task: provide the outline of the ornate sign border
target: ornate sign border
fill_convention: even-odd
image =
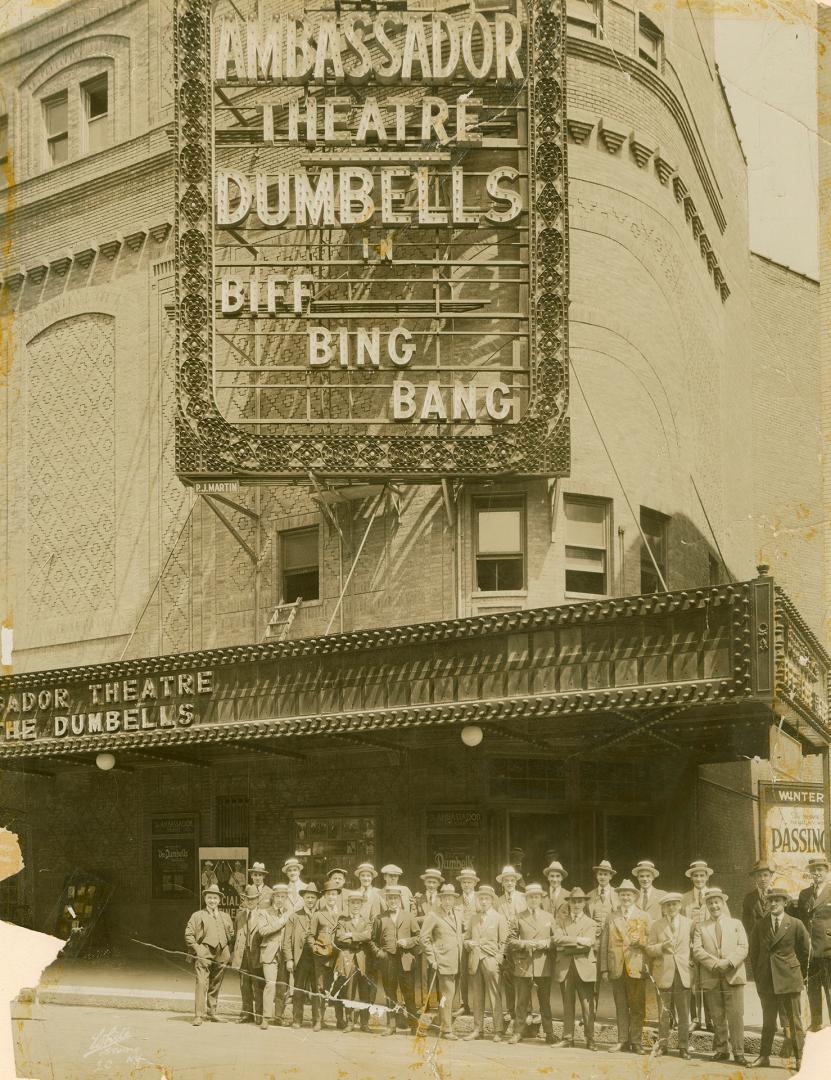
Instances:
[[[325,477],[435,479],[443,477],[567,476],[570,464],[568,404],[568,244],[565,73],[565,0],[528,0],[529,216],[531,380],[527,410],[519,422],[496,427],[489,435],[379,435],[305,434],[295,424],[286,435],[253,434],[229,423],[220,412],[213,395],[212,308],[214,294],[213,265],[211,106],[210,0],[177,0],[175,18],[176,244],[176,467],[180,478],[190,481],[233,477],[253,481],[307,477],[310,470]]]

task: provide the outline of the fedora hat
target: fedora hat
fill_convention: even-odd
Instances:
[[[659,878],[659,872],[651,860],[642,860],[633,868],[632,873],[634,877],[637,877],[638,873],[644,870],[651,872],[654,878]]]
[[[260,893],[256,886],[252,885],[247,885],[244,891],[243,895],[245,899],[257,899],[260,895]]]
[[[321,891],[325,894],[326,893],[331,893],[340,894],[342,891],[342,887],[338,885],[334,885],[330,884],[327,880],[324,884]],[[305,891],[306,890],[301,890],[301,893]]]
[[[512,877],[515,879],[519,879],[519,873],[512,864],[504,866],[502,871],[496,878],[497,883],[502,884],[506,877]]]
[[[615,876],[617,872],[612,866],[608,859],[602,859],[599,863],[592,868],[593,872],[601,871],[605,871],[609,873],[613,876]]]
[[[437,879],[442,884],[445,880],[440,871],[434,868],[427,868],[420,876],[421,880],[425,881],[429,878]]]
[[[810,870],[814,868],[821,867],[829,868],[829,862],[827,858],[823,857],[813,857],[808,862],[808,869]]]
[[[586,901],[587,896],[583,890],[578,886],[571,890],[569,897],[567,898],[569,903],[576,900],[582,902]]]
[[[311,882],[298,891],[301,896],[305,896],[307,894],[318,895],[318,888],[314,882]]]
[[[559,872],[564,879],[568,876],[567,872],[559,861],[553,860],[549,865],[544,868],[543,873],[547,876],[552,872]]]
[[[477,895],[487,895],[495,899],[496,893],[493,887],[489,885],[485,884],[479,886],[477,890]]]
[[[663,905],[669,902],[683,902],[683,895],[677,892],[669,892],[660,898],[660,904]]]
[[[254,862],[249,869],[249,874],[256,873],[260,873],[264,875],[267,873],[264,863],[260,862]]]
[[[367,872],[372,874],[373,879],[378,876],[374,866],[369,862],[363,862],[357,866],[354,872],[354,876],[358,877],[362,873]]]
[[[203,896],[215,895],[221,898],[222,894],[217,884],[210,884],[207,888],[203,890]]]
[[[440,887],[439,891],[439,895],[442,896],[450,895],[455,896],[457,895],[455,886],[451,883],[447,882]]]
[[[629,892],[636,895],[640,893],[640,889],[636,886],[628,879],[624,879],[621,884],[617,886],[617,890],[618,894],[625,892]]]
[[[381,873],[385,875],[402,875],[404,870],[396,865],[391,863],[381,867]]]
[[[278,883],[273,886],[272,892],[275,894],[287,895],[289,892],[289,888],[287,884],[283,883]]]
[[[348,902],[358,901],[362,904],[364,901],[364,897],[361,891],[352,890],[345,893]]]
[[[545,896],[545,891],[540,883],[532,883],[526,886],[525,893],[526,897],[530,895]]]
[[[754,865],[749,872],[749,875],[752,876],[760,872],[769,871],[771,874],[776,873],[776,868],[770,860],[760,858]]]
[[[705,860],[693,860],[688,868],[685,872],[685,876],[689,879],[692,879],[692,874],[697,871],[703,871],[707,873],[708,879],[713,875],[714,871],[713,869],[709,867]]]
[[[766,899],[780,898],[788,902],[791,900],[790,895],[786,889],[782,887],[771,887],[766,892]]]

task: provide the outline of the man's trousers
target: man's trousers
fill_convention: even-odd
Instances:
[[[790,1042],[797,1062],[801,1061],[805,1035],[801,1015],[801,994],[769,994],[759,992],[762,1009],[763,1022],[760,1049],[760,1057],[770,1057],[778,1019],[782,1017],[786,1037]]]
[[[724,1053],[728,1051],[728,1040],[734,1056],[739,1057],[744,1055],[744,1038],[743,985],[730,985],[724,977],[720,975],[718,987],[711,989],[705,989],[705,1001],[712,1017],[714,1026],[714,1042],[713,1046],[715,1053]]]
[[[643,1029],[645,1018],[645,979],[634,978],[625,973],[611,981],[616,1013],[618,1033],[618,1041],[623,1044],[639,1048],[642,1044]]]
[[[660,988],[660,996],[661,1002],[658,1032],[659,1045],[666,1051],[668,1043],[671,1022],[674,1014],[677,1020],[678,1040],[678,1049],[688,1049],[689,1041],[690,1017],[690,992],[689,987],[685,987],[676,968],[672,986],[667,988]]]
[[[325,1014],[327,997],[331,998],[334,992],[335,977],[334,970],[334,964],[331,958],[316,956],[314,961],[315,975],[315,986],[319,999],[320,1007],[319,1018],[322,1024]],[[344,1025],[344,1015],[343,1006],[338,1002],[333,1002],[337,1028],[341,1029]]]
[[[811,1021],[811,1030],[816,1031],[822,1029],[823,1011],[823,995],[826,999],[826,1003],[829,1013],[829,1021],[831,1021],[831,957],[818,957],[812,956],[808,966],[807,988]]]
[[[527,1017],[531,1012],[531,999],[533,983],[537,989],[542,1029],[547,1036],[553,1036],[553,1031],[550,998],[551,994],[551,976],[542,976],[534,978],[514,975],[515,993],[515,1015],[514,1034],[521,1033]]]
[[[332,996],[340,999],[370,1003],[373,999],[373,987],[366,975],[355,967],[350,975],[336,975]],[[369,1009],[362,1009],[358,1010],[345,1007],[345,1018],[347,1023],[353,1024],[358,1022],[362,1030],[368,1030],[369,1024]]]
[[[258,951],[253,952],[245,947],[240,966],[240,989],[242,1001],[242,1015],[247,1019],[251,1019],[258,1024],[263,1016],[264,996],[264,989],[263,970],[259,963],[259,955]]]
[[[263,992],[262,1017],[270,1022],[273,1018],[282,1023],[286,997],[288,989],[288,975],[284,959],[280,955],[279,959],[263,964],[264,987]]]
[[[474,1028],[480,1032],[484,1031],[484,1017],[486,1005],[489,1003],[492,1012],[493,1028],[494,1034],[502,1034],[504,1027],[504,1015],[500,987],[499,968],[495,958],[481,958],[475,974],[468,974],[468,984],[474,1021]]]
[[[315,969],[313,959],[304,955],[299,964],[294,967],[294,989],[292,1001],[293,1023],[303,1024],[304,1004],[311,1003],[312,1023],[315,1024],[322,1021],[323,1010],[321,1001],[316,994]]]
[[[418,959],[413,959],[413,965],[408,972],[402,968],[400,956],[387,954],[384,958],[378,961],[378,971],[386,1005],[390,1010],[395,1009],[398,1004],[398,992],[400,988],[406,1014],[407,1027],[414,1032],[418,1023],[418,1018],[415,1000],[415,965]],[[387,1017],[387,1026],[393,1030],[397,1028],[397,1015],[391,1011]]]
[[[197,957],[195,963],[195,1016],[200,1018],[215,1015],[217,1010],[219,992],[224,977],[225,965],[219,962],[215,957],[220,951],[217,947],[209,957]],[[204,947],[210,949],[210,945]]]
[[[573,1040],[575,1029],[575,1011],[576,998],[580,1004],[586,1041],[591,1044],[594,1039],[595,1005],[594,1001],[595,983],[581,979],[572,960],[564,980],[560,981],[560,988],[563,1004],[563,1039]]]

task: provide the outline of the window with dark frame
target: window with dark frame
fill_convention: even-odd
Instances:
[[[319,530],[318,526],[281,532],[281,602],[286,604],[296,602],[299,598],[304,602],[319,600],[320,588]]]
[[[533,799],[538,800],[557,800],[564,799],[566,795],[565,782],[565,769],[563,761],[521,757],[500,757],[492,760],[490,767],[489,789],[491,798]]]
[[[593,40],[599,37],[601,24],[601,0],[567,0],[567,32],[572,36]]]
[[[642,14],[638,16],[638,52],[639,58],[656,69],[660,69],[663,34],[653,22]]]
[[[473,503],[476,586],[477,590],[484,592],[505,591],[517,591],[525,588],[525,497],[507,496],[490,496],[475,499]]]
[[[85,148],[87,152],[94,153],[106,147],[110,143],[109,76],[105,73],[81,85],[86,126]]]
[[[644,544],[641,553],[641,593],[648,593],[663,591],[661,576],[667,582],[667,533],[668,519],[665,515],[642,506],[640,512],[640,522],[641,530],[652,554],[652,559]],[[660,576],[656,573],[655,563],[660,571]]]
[[[69,155],[68,106],[68,92],[65,90],[43,101],[43,113],[46,136],[47,152],[50,165],[56,165],[67,162]]]
[[[217,796],[215,805],[217,846],[224,847],[247,847],[249,843],[249,800],[247,796]]]
[[[565,538],[565,592],[572,595],[609,596],[609,546],[611,505],[610,500],[569,494],[564,496]]]

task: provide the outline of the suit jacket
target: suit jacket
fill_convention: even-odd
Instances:
[[[200,909],[192,914],[187,924],[185,932],[185,943],[199,958],[206,958],[210,957],[210,951],[203,943],[207,933],[206,919],[211,917],[206,909]],[[226,943],[213,958],[221,963],[229,963],[231,954],[229,946],[234,937],[234,925],[229,915],[225,912],[217,910],[216,917],[219,922],[219,929],[224,932]]]
[[[570,895],[570,891],[561,887],[556,902],[552,899],[550,889],[544,896],[541,905],[542,909],[552,914],[555,918],[562,913],[568,911],[568,907],[567,900]]]
[[[273,907],[269,909],[257,909],[258,925],[260,940],[260,964],[273,963],[283,958],[283,944],[285,929],[292,915],[291,908],[279,914]]]
[[[684,894],[682,898],[682,906],[681,913],[690,920],[694,927],[709,918],[709,912],[703,899],[700,904],[696,902],[695,891],[694,889]],[[725,904],[725,911],[728,915],[730,913]]]
[[[766,917],[767,911],[766,901],[756,888],[747,893],[743,899],[741,920],[749,939],[758,921]]]
[[[270,886],[264,884],[258,888],[260,888],[260,893],[257,905],[258,908],[266,908],[270,907],[272,902],[273,890]]]
[[[619,978],[626,974],[634,978],[643,978],[645,974],[645,950],[648,939],[649,920],[646,914],[639,908],[631,907],[627,918],[621,910],[612,913],[607,920],[602,932],[600,950],[601,972],[607,972],[611,979]]]
[[[498,898],[495,906],[505,917],[508,923],[509,929],[516,924],[517,916],[528,909],[524,895],[516,889],[510,898],[504,894]],[[503,972],[510,973],[514,970],[514,956],[512,951],[506,950],[503,961]]]
[[[555,920],[551,913],[540,908],[536,912],[526,911],[519,914],[509,930],[508,949],[512,957],[514,976],[520,978],[547,977],[551,976]]]
[[[290,904],[294,910],[299,910],[304,907],[303,897],[299,895],[299,889],[306,889],[306,883],[299,879],[294,885],[289,882],[289,900]]]
[[[467,952],[467,969],[470,974],[476,974],[481,963],[486,968],[498,969],[503,961],[510,930],[508,921],[503,912],[493,907],[487,912],[476,911],[471,916],[465,927],[465,948]]]
[[[660,901],[666,895],[665,891],[651,887],[650,891],[648,904],[644,908],[640,896],[640,891],[636,900],[637,906],[644,911],[650,922],[656,921],[661,918],[663,914]]]
[[[812,886],[801,891],[797,903],[797,914],[810,934],[813,957],[831,957],[831,880],[827,880],[820,889],[815,900]]]
[[[403,911],[409,913],[413,911],[414,903],[413,895],[410,889],[405,885],[399,884],[397,887],[401,889],[401,907]],[[383,889],[381,891],[382,908],[385,912],[387,909],[385,897]]]
[[[475,893],[472,894],[472,902],[468,903],[464,894],[459,897],[455,906],[462,918],[465,931],[469,927],[473,916],[477,911],[477,906]]]
[[[431,966],[441,975],[457,975],[461,970],[463,946],[463,921],[455,906],[449,914],[432,912],[428,913],[421,927],[419,939],[421,947]]]
[[[314,939],[312,946],[316,965],[326,967],[333,967],[335,962],[334,933],[341,915],[337,908],[333,910],[320,908],[313,913],[311,924],[311,933]]]
[[[381,892],[373,886],[370,886],[362,903],[360,911],[362,916],[371,922],[381,914],[385,910],[385,906]]]
[[[371,955],[372,922],[360,913],[354,920],[348,916],[341,916],[338,920],[334,933],[334,943],[338,951],[335,962],[335,972],[342,977],[350,977],[357,971],[366,974],[368,955]]]
[[[441,909],[437,894],[432,894],[432,899],[425,894],[419,894],[414,898],[413,903],[414,910],[416,915],[419,920],[419,925],[423,925],[423,921],[430,912],[438,913]]]
[[[283,947],[283,954],[286,962],[292,961],[296,967],[303,961],[309,962],[313,959],[312,944],[313,940],[312,931],[312,915],[304,907],[293,912],[284,930]]]
[[[684,987],[691,988],[691,939],[693,928],[693,922],[686,915],[679,915],[679,923],[677,933],[673,932],[670,919],[662,918],[650,925],[646,950],[651,974],[657,986],[661,989],[669,989],[673,986],[676,970]],[[665,942],[670,944],[669,952],[665,950]]]
[[[606,896],[601,900],[598,888],[591,890],[588,895],[585,909],[587,914],[594,919],[601,929],[612,912],[619,910],[619,898],[616,890],[607,885]]]
[[[585,912],[580,914],[576,920],[572,920],[570,912],[564,912],[556,918],[554,930],[554,941],[556,949],[553,974],[556,981],[564,982],[573,960],[578,977],[585,982],[595,982],[597,977],[597,947],[600,931],[597,922]]]
[[[810,935],[801,921],[785,913],[781,918],[778,934],[773,933],[772,919],[770,915],[757,922],[750,937],[750,957],[758,994],[800,994],[806,973],[811,947]]]
[[[746,981],[745,959],[748,953],[748,940],[743,925],[739,920],[723,915],[718,921],[721,927],[721,947],[717,942],[716,920],[709,919],[694,928],[692,950],[694,958],[700,966],[700,987],[705,990],[718,988],[721,976],[731,985],[743,985]],[[717,971],[714,965],[719,958],[728,960],[730,966],[725,970]]]
[[[403,972],[412,970],[415,955],[419,942],[419,929],[417,917],[409,910],[401,910],[398,915],[398,919],[394,922],[391,914],[386,911],[375,919],[372,929],[372,950],[378,959],[398,958]],[[404,945],[398,945],[399,940],[404,941]]]
[[[256,907],[249,910],[242,906],[237,910],[236,921],[236,928],[232,961],[232,965],[238,968],[243,965],[243,958],[246,952],[248,953],[248,964],[255,964],[259,962],[261,941],[259,917],[260,909]]]
[[[341,891],[341,893],[336,896],[336,903],[335,905],[338,915],[343,915],[348,914],[348,902],[345,891]],[[321,896],[315,906],[315,911],[323,910],[324,906],[323,896]]]

